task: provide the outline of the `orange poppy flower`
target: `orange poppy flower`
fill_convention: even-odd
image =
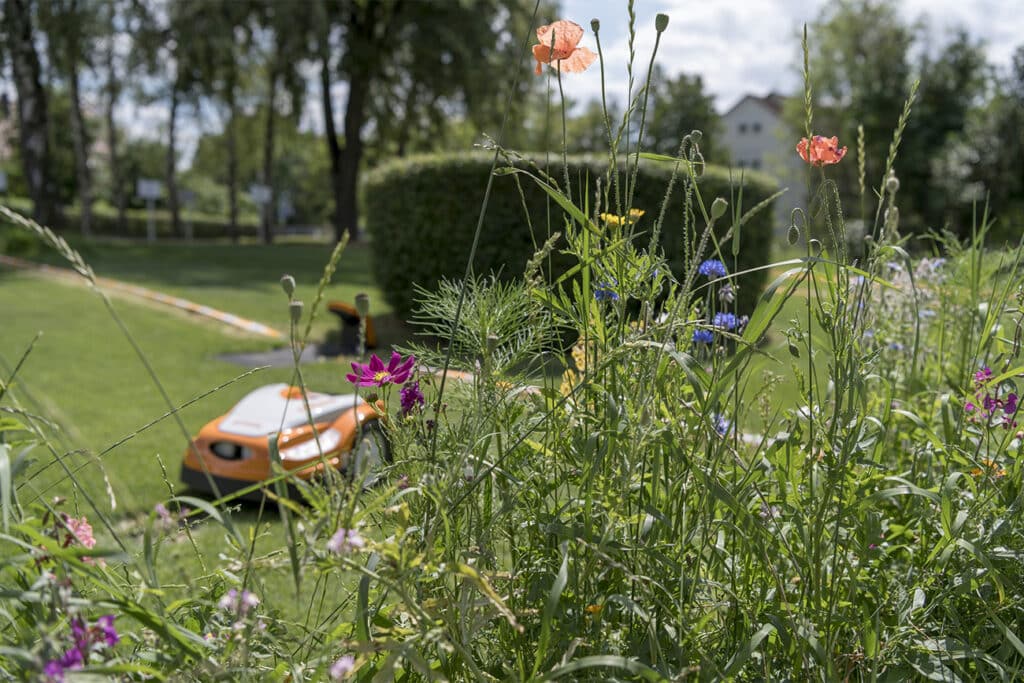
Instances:
[[[570,21],[560,20],[537,29],[538,44],[532,48],[536,63],[535,73],[540,76],[542,64],[552,64],[561,71],[568,73],[582,72],[597,59],[597,55],[587,48],[577,46],[584,33],[582,26]]]
[[[846,155],[847,147],[838,148],[838,137],[827,138],[816,134],[808,145],[808,138],[802,138],[796,147],[799,154],[804,161],[816,166],[828,165],[837,163]]]

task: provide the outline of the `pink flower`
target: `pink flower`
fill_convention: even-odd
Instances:
[[[404,360],[398,352],[393,352],[387,367],[376,354],[372,355],[369,364],[352,363],[354,374],[350,373],[346,375],[347,379],[358,386],[364,387],[373,386],[382,387],[388,384],[403,384],[410,378],[415,361],[415,356],[410,356]]]
[[[337,531],[327,543],[328,550],[337,554],[347,554],[362,549],[365,545],[365,541],[356,529],[351,530],[342,528]]]
[[[73,539],[83,546],[90,549],[97,545],[93,535],[93,529],[84,516],[81,518],[65,517],[64,522],[71,536],[66,543],[67,544]]]
[[[542,71],[542,64],[554,64],[554,68],[567,73],[582,72],[596,60],[597,55],[587,48],[577,46],[584,33],[583,28],[574,22],[563,20],[536,29],[538,43],[532,49],[536,62],[535,74],[540,75]]]
[[[329,672],[330,676],[333,681],[341,681],[354,671],[355,667],[355,658],[351,655],[344,655],[334,662],[330,668]]]
[[[847,151],[847,147],[838,148],[838,137],[827,138],[816,134],[808,145],[808,138],[802,138],[796,147],[796,149],[803,160],[808,163],[817,166],[836,164],[844,157]]]

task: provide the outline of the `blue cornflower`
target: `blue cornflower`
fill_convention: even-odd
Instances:
[[[732,313],[724,312],[719,312],[714,315],[713,321],[713,325],[718,328],[722,328],[728,330],[734,329],[738,323],[736,316]]]
[[[712,331],[705,329],[696,329],[693,334],[693,342],[698,343],[711,344],[714,340],[714,335]]]
[[[703,275],[709,278],[716,277],[725,277],[727,273],[725,266],[720,260],[714,259],[708,259],[701,263],[698,269],[699,274]]]
[[[731,421],[724,415],[716,413],[712,415],[712,421],[715,431],[720,435],[724,436],[729,432],[731,425]]]
[[[610,282],[601,281],[596,284],[594,293],[595,299],[599,301],[606,300],[616,301],[619,300],[619,295],[611,288],[617,285],[617,281],[613,278]]]

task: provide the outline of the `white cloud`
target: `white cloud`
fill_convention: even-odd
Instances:
[[[746,93],[762,95],[772,91],[790,91],[799,87],[799,36],[803,24],[815,20],[827,0],[745,0],[741,4],[731,0],[637,0],[636,80],[642,80],[655,41],[654,18],[661,11],[671,18],[659,48],[657,62],[671,74],[684,72],[702,75],[706,90],[715,97],[717,107],[724,111]],[[1016,47],[1024,42],[1024,14],[1015,0],[902,0],[896,4],[901,17],[909,23],[924,18],[926,41],[939,46],[957,26],[964,26],[972,37],[984,40],[988,59],[999,68],[1007,68]],[[563,0],[563,15],[589,28],[582,44],[594,48],[594,39],[588,24],[592,16],[601,19],[601,34],[606,64],[614,66],[606,72],[607,90],[623,101],[628,87],[624,71],[628,55],[628,21],[623,0]],[[600,96],[600,76],[594,69],[583,74],[563,77],[566,95],[584,100]]]

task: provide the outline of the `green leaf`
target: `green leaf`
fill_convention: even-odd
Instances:
[[[539,670],[548,649],[552,625],[557,607],[568,580],[568,542],[561,542],[562,560],[560,569],[549,591],[542,618],[542,628],[536,651],[533,671],[534,675]]]

